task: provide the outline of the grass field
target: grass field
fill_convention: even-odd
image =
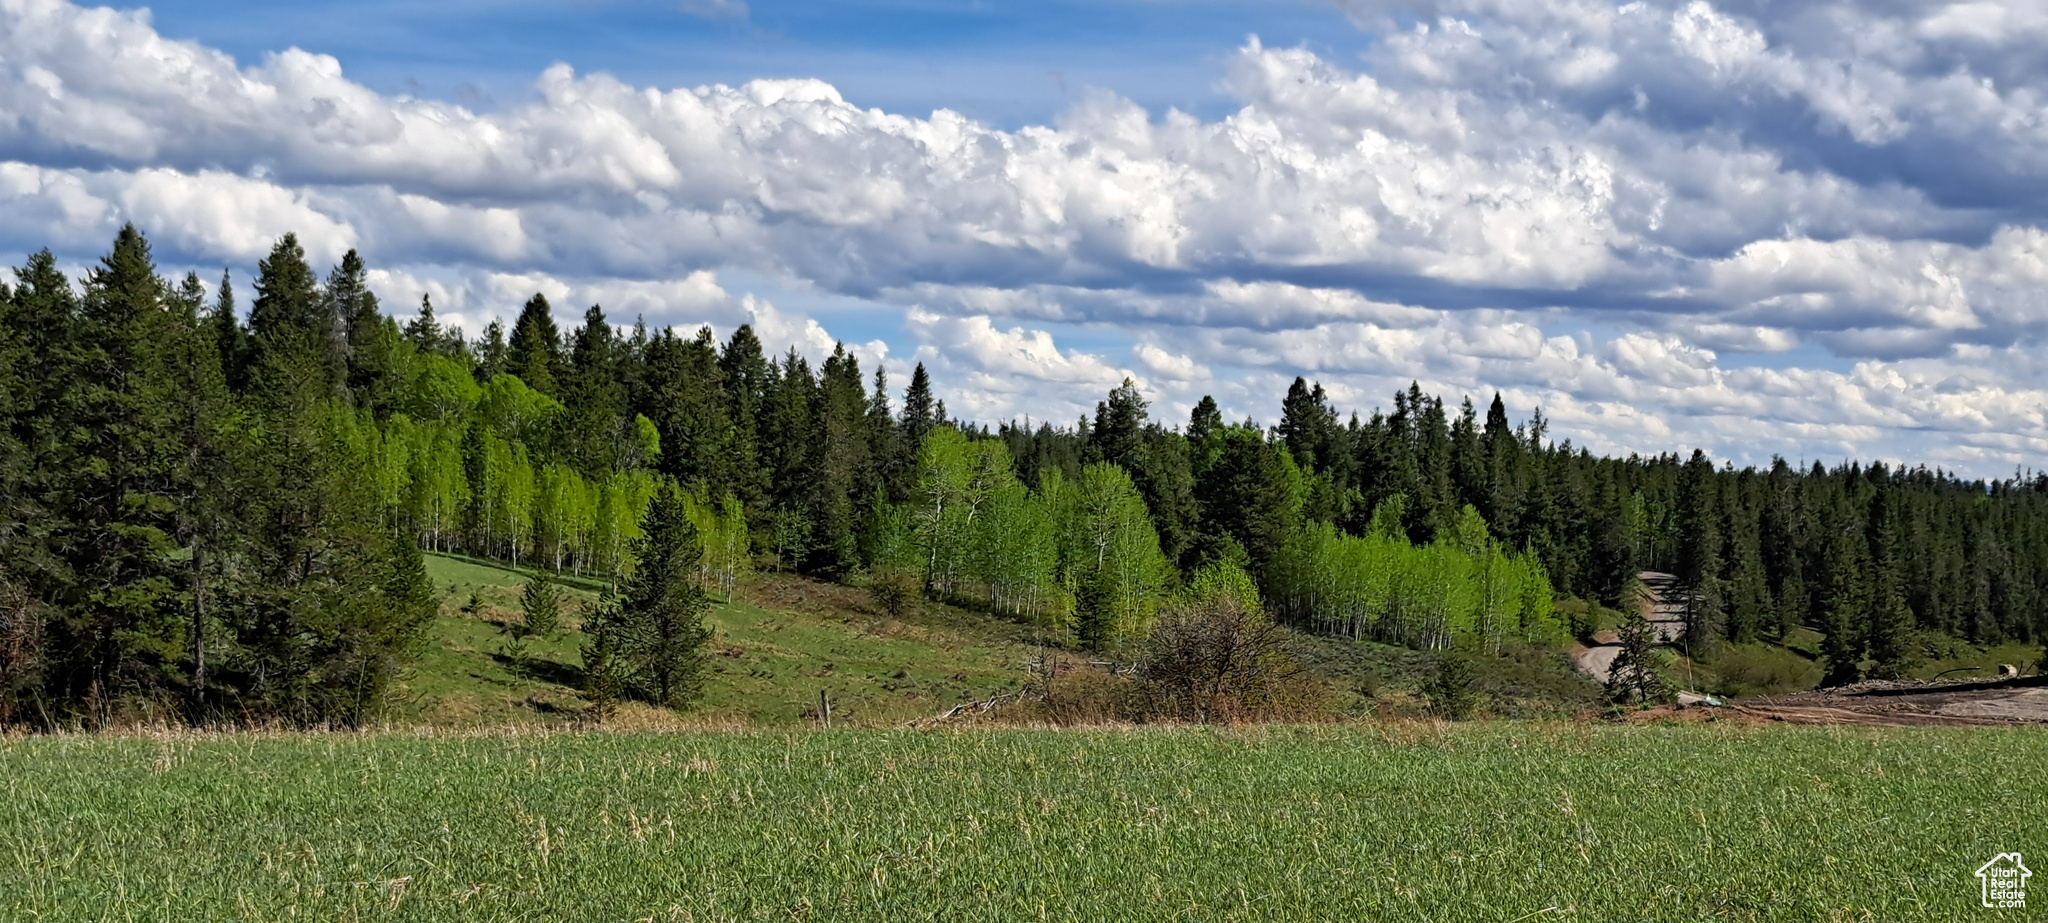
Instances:
[[[706,723],[802,726],[823,690],[831,698],[836,721],[888,727],[1023,685],[1027,661],[1035,652],[1030,627],[930,603],[898,620],[876,614],[860,590],[789,577],[765,576],[748,581],[735,602],[715,604],[707,620],[716,633],[705,700],[690,714]],[[428,574],[444,599],[425,646],[400,683],[395,721],[466,728],[536,722],[567,723],[587,704],[581,696],[580,620],[598,598],[592,584],[565,584],[565,631],[551,640],[531,642],[525,659],[508,656],[502,624],[519,618],[519,595],[530,574],[498,565],[444,555],[427,556]],[[473,595],[483,604],[474,612],[464,611]]]
[[[1502,722],[1448,727],[1423,724],[1242,730],[643,733],[559,733],[45,737],[0,739],[0,918],[11,920],[1395,920],[2021,920],[2026,912],[1978,910],[1974,870],[1997,852],[2039,849],[2048,797],[2048,736],[2026,731],[1821,729]]]

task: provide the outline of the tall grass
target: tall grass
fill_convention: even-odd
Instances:
[[[1938,920],[1976,918],[1974,869],[1997,852],[2036,847],[2048,790],[2048,737],[2033,732],[1490,724],[1238,730],[882,732],[58,737],[0,739],[0,919],[17,920],[1394,920]]]

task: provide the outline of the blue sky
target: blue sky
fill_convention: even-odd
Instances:
[[[353,78],[376,90],[490,104],[526,101],[534,74],[559,61],[583,71],[607,71],[635,84],[671,87],[715,83],[737,84],[761,77],[815,77],[834,84],[853,103],[915,115],[946,107],[1006,128],[1051,121],[1088,87],[1109,87],[1151,109],[1176,107],[1214,117],[1235,107],[1217,88],[1222,62],[1252,33],[1281,46],[1307,44],[1334,56],[1351,57],[1369,41],[1331,4],[1286,1],[1118,0],[1091,2],[734,2],[439,2],[249,4],[174,0],[150,4],[161,34],[199,40],[248,62],[292,44],[336,56]]]
[[[570,324],[595,302],[622,324],[756,326],[770,346],[822,355],[841,342],[898,380],[922,361],[953,411],[975,419],[1072,419],[1127,376],[1172,420],[1208,393],[1234,418],[1271,419],[1295,375],[1322,381],[1343,409],[1368,411],[1411,380],[1452,400],[1501,391],[1517,416],[1541,405],[1555,436],[1606,453],[1706,450],[1728,460],[1886,458],[1998,477],[2048,454],[2048,9],[2029,2],[1662,0],[986,3],[628,2],[89,6],[58,0],[0,0],[0,247],[22,254],[47,245],[83,268],[125,220],[142,225],[166,266],[246,279],[275,238],[293,230],[322,263],[358,249],[385,304],[405,313],[424,295],[473,333],[542,290]]]

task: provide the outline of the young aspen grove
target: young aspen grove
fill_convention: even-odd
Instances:
[[[586,644],[594,686],[676,705],[694,699],[709,597],[730,600],[755,567],[896,588],[1044,627],[1050,641],[1133,657],[1197,574],[1245,573],[1261,616],[1296,630],[1442,650],[1565,640],[1554,594],[1622,606],[1639,571],[1676,574],[1689,650],[1819,630],[1831,683],[1901,672],[1923,634],[1985,642],[2042,639],[2048,590],[2048,474],[1984,481],[1879,463],[1716,465],[1701,451],[1609,459],[1552,439],[1540,410],[1517,426],[1496,394],[1482,419],[1469,399],[1453,409],[1411,384],[1386,411],[1342,420],[1320,385],[1296,378],[1272,427],[1227,421],[1208,397],[1179,425],[1158,419],[1129,379],[1071,426],[952,421],[920,364],[895,410],[886,377],[840,346],[818,363],[794,350],[771,359],[754,331],[620,329],[595,305],[565,329],[541,294],[474,339],[439,323],[429,300],[402,324],[385,314],[354,251],[321,280],[289,234],[258,265],[245,321],[229,272],[209,294],[199,278],[162,279],[142,234],[130,225],[82,279],[67,279],[48,250],[31,257],[0,290],[0,723],[71,727],[137,717],[354,725],[373,719],[436,611],[421,552],[460,553],[608,581],[617,589]]]

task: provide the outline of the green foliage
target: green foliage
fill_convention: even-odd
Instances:
[[[518,635],[549,639],[561,628],[561,595],[555,584],[544,576],[528,581],[521,597],[523,621],[518,630]]]
[[[1087,466],[1071,490],[1052,489],[1064,502],[1059,514],[1061,549],[1067,585],[1075,589],[1074,631],[1080,643],[1097,650],[1114,651],[1128,641],[1143,638],[1175,574],[1160,550],[1158,539],[1142,500],[1128,474],[1118,466],[1102,463]]]
[[[505,372],[520,379],[538,392],[551,398],[558,398],[560,369],[563,363],[560,335],[552,316],[552,308],[545,296],[537,293],[525,303],[512,331],[505,360]]]
[[[1820,665],[1790,650],[1760,643],[1731,643],[1720,644],[1705,665],[1713,674],[1712,691],[1729,696],[1775,695],[1810,690],[1818,686],[1823,676]]]
[[[1478,699],[1473,689],[1474,675],[1470,652],[1454,648],[1442,652],[1437,658],[1436,671],[1424,690],[1429,699],[1431,711],[1439,717],[1456,721],[1466,720],[1472,717],[1478,706]]]
[[[1509,639],[1537,642],[1561,641],[1565,630],[1556,617],[1549,581],[1539,564],[1525,555],[1510,554],[1486,537],[1483,523],[1468,507],[1462,523],[1445,530],[1443,541],[1420,547],[1408,544],[1405,535],[1374,532],[1366,537],[1347,536],[1327,523],[1304,529],[1285,544],[1273,570],[1274,604],[1291,622],[1320,631],[1433,648],[1465,638],[1495,649]]]
[[[1606,691],[1610,701],[1639,706],[1645,706],[1667,700],[1671,692],[1658,670],[1654,629],[1639,612],[1628,615],[1620,629],[1619,648],[1606,681]]]
[[[870,598],[878,610],[888,617],[900,619],[914,609],[922,594],[918,579],[914,574],[900,568],[884,567],[873,572],[868,578],[868,590]]]
[[[1914,615],[1901,596],[1893,595],[1870,619],[1866,645],[1868,655],[1874,664],[1870,672],[1871,677],[1882,679],[1900,679],[1909,677],[1922,658],[1914,644]]]
[[[594,678],[593,694],[610,694],[604,685],[616,682],[618,690],[657,705],[673,708],[686,708],[701,696],[711,630],[703,621],[711,603],[698,581],[704,553],[700,537],[688,514],[687,499],[676,490],[659,493],[648,509],[643,537],[633,544],[634,569],[616,596],[605,598],[586,629],[592,640],[586,648],[586,672]]]

